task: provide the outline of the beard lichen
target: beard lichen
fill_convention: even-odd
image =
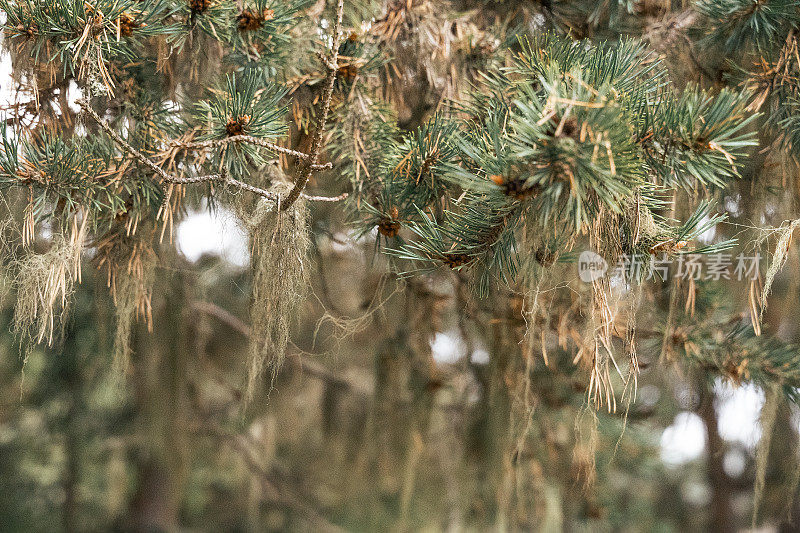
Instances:
[[[119,265],[110,288],[116,312],[116,324],[114,342],[114,362],[123,371],[128,371],[131,355],[131,337],[134,321],[139,320],[144,320],[149,331],[152,331],[152,309],[151,305],[153,274],[156,264],[154,252],[147,247],[136,247],[132,253],[126,265]]]
[[[140,238],[135,235],[129,235],[126,228],[120,227],[109,232],[96,243],[97,254],[95,258],[98,269],[105,269],[107,278],[106,283],[115,306],[116,322],[113,352],[114,365],[123,372],[128,371],[131,354],[131,335],[135,320],[144,320],[149,331],[152,331],[152,294],[153,276],[157,260],[156,253],[149,244],[155,235],[155,230],[151,229],[146,238]]]
[[[116,312],[116,323],[114,341],[114,363],[124,372],[128,370],[131,356],[131,337],[133,326],[136,320],[144,319],[150,332],[152,329],[152,314],[151,307],[152,285],[152,278],[155,262],[150,261],[145,264],[141,273],[124,270],[117,274],[116,285],[113,296]]]
[[[264,371],[268,368],[273,379],[283,363],[289,338],[289,328],[308,287],[310,239],[308,210],[303,200],[298,200],[288,210],[282,211],[273,201],[262,199],[250,210],[243,199],[237,204],[237,211],[248,229],[250,240],[252,279],[252,297],[250,311],[252,333],[247,368],[246,399],[250,400]]]
[[[14,315],[13,330],[22,339],[30,343],[44,343],[51,346],[60,334],[66,321],[70,300],[76,282],[80,283],[81,255],[87,235],[87,216],[80,222],[73,218],[71,234],[67,237],[60,233],[55,233],[50,249],[43,253],[31,253],[18,260],[16,266],[17,273],[14,284],[17,296]]]
[[[783,225],[773,231],[779,236],[776,245],[772,261],[766,273],[764,286],[762,291],[761,302],[761,314],[763,314],[775,277],[786,263],[793,233],[800,225],[800,218]],[[766,238],[761,238],[758,242]]]

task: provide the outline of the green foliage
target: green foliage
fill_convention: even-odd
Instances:
[[[753,43],[759,52],[768,52],[790,28],[796,27],[800,19],[800,2],[793,0],[698,0],[695,4],[696,9],[707,19],[709,32],[708,43],[712,45],[722,43],[730,51],[739,51]]]
[[[280,102],[287,92],[272,84],[265,85],[260,72],[250,68],[240,75],[228,75],[224,89],[214,91],[209,99],[198,102],[193,111],[194,119],[201,127],[200,140],[222,140],[228,137],[244,135],[261,139],[274,139],[286,133],[285,115],[286,109]],[[227,144],[218,151],[213,167],[225,166],[233,176],[245,176],[245,167],[262,165],[265,161],[262,148],[243,143]]]
[[[311,0],[248,0],[236,16],[236,27],[233,33],[232,41],[237,50],[229,60],[238,64],[251,62],[260,66],[276,68],[289,59],[290,47],[292,36],[291,30],[298,24],[300,12],[311,4]]]
[[[351,183],[353,203],[369,208],[376,194],[387,194],[391,187],[382,187],[380,177],[385,176],[384,181],[390,180],[392,175],[389,169],[389,155],[384,147],[395,145],[401,136],[392,111],[387,106],[374,103],[366,104],[362,109],[359,105],[358,112],[346,112],[338,121],[332,132],[331,149],[332,157],[337,163],[335,167],[336,173],[341,175]],[[380,205],[392,207],[388,196],[385,202],[381,200]],[[377,222],[370,224],[365,222],[364,226],[370,230]]]
[[[779,384],[787,398],[796,403],[800,402],[800,354],[798,347],[778,340],[773,337],[763,337],[755,335],[752,326],[739,325],[725,336],[721,343],[714,337],[714,333],[701,327],[689,328],[681,331],[680,335],[685,335],[683,355],[690,364],[700,366],[703,370],[731,381],[738,385],[746,382],[755,384],[765,389],[769,388],[772,384]]]
[[[689,87],[679,96],[666,98],[656,110],[648,116],[650,126],[643,141],[647,163],[666,187],[681,186],[689,191],[699,185],[722,188],[732,179],[737,177],[746,155],[745,148],[756,145],[755,132],[746,128],[759,115],[746,109],[751,94],[723,89],[716,95],[711,95],[694,87]]]
[[[440,115],[436,115],[429,121],[397,143],[391,143],[387,146],[391,151],[386,160],[386,172],[391,174],[393,196],[393,205],[401,207],[401,212],[405,213],[414,206],[424,209],[441,197],[445,190],[443,178],[446,169],[454,160],[456,154],[455,135],[456,124],[445,119]]]
[[[8,128],[3,126],[3,140],[4,152],[0,156],[0,186],[15,186],[28,188],[32,191],[33,211],[37,217],[48,215],[53,206],[58,206],[58,215],[66,217],[73,215],[80,206],[88,207],[94,211],[116,214],[125,210],[126,196],[135,196],[151,206],[160,203],[160,194],[153,182],[140,181],[136,184],[119,180],[111,154],[103,150],[102,146],[92,140],[82,139],[66,141],[50,133],[45,132],[31,140],[23,139],[19,146],[9,138]]]
[[[779,116],[783,115],[783,118],[778,118],[777,126],[777,130],[781,132],[783,142],[791,149],[794,154],[800,154],[800,99],[792,95],[787,100]]]
[[[554,72],[539,81],[541,89],[537,90],[531,85],[524,85],[514,103],[509,122],[509,138],[516,172],[508,180],[523,180],[523,190],[532,190],[539,223],[547,226],[555,216],[567,215],[571,232],[584,231],[603,209],[620,213],[625,202],[643,182],[644,173],[633,138],[631,119],[616,100],[609,85],[594,87],[582,80],[582,71],[576,69],[570,72]],[[561,84],[562,76],[569,81]]]
[[[702,235],[715,228],[717,224],[724,222],[728,216],[724,214],[712,213],[713,207],[713,202],[708,200],[701,203],[691,216],[688,217],[684,223],[673,229],[671,234],[668,234],[673,242],[690,242],[695,240]],[[736,239],[729,239],[692,250],[692,253],[708,254],[721,252],[732,247],[736,243]]]
[[[524,83],[532,78],[538,80],[547,77],[553,64],[562,75],[579,68],[585,83],[592,87],[599,87],[606,84],[614,88],[624,100],[628,95],[639,98],[642,93],[649,96],[654,96],[657,90],[666,83],[666,69],[663,63],[635,39],[624,39],[617,43],[604,43],[588,45],[547,32],[531,37],[521,37],[521,51],[515,55],[513,65],[505,69],[509,74],[516,75]]]
[[[755,116],[744,111],[749,94],[723,90],[716,96],[691,88],[676,96],[664,77],[664,65],[631,39],[612,45],[588,46],[548,34],[523,44],[512,65],[487,77],[470,103],[455,109],[452,119],[437,116],[396,148],[389,160],[402,162],[385,171],[378,206],[365,206],[361,223],[375,223],[383,235],[394,238],[398,221],[409,227],[414,240],[402,240],[390,252],[401,259],[423,261],[426,270],[436,263],[460,270],[476,266],[482,294],[486,294],[488,278],[498,278],[512,283],[520,266],[541,258],[546,242],[563,250],[578,237],[599,229],[601,239],[617,243],[609,249],[612,260],[619,254],[650,256],[654,246],[672,253],[723,218],[709,215],[711,203],[705,203],[682,225],[674,226],[657,215],[675,188],[721,187],[737,177],[747,147],[755,144],[754,132],[744,130]],[[697,254],[718,249],[713,246],[694,250]]]
[[[185,30],[193,30],[198,29],[220,42],[228,42],[234,26],[235,14],[235,6],[233,2],[210,0],[189,0],[183,1],[177,0],[176,3],[179,7],[178,15],[184,26],[184,32],[176,33],[177,38],[175,43],[182,46],[183,40],[188,34]]]
[[[0,9],[6,13],[7,18],[3,28],[12,39],[32,42],[31,55],[36,62],[47,63],[56,59],[65,73],[81,78],[87,77],[111,87],[115,84],[107,68],[108,61],[133,61],[136,57],[136,50],[141,48],[141,41],[153,35],[165,33],[167,29],[163,22],[172,12],[169,3],[164,0],[96,0],[92,2],[81,0],[60,0],[48,2],[1,0]]]

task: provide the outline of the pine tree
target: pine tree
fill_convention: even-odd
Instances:
[[[70,405],[41,446],[66,435],[64,527],[143,529],[486,529],[729,529],[782,521],[797,489],[796,431],[785,428],[800,402],[800,358],[792,316],[796,305],[796,159],[800,154],[799,3],[785,0],[666,1],[310,0],[0,0],[4,46],[12,62],[13,101],[3,108],[0,175],[4,313],[14,337],[3,341],[9,380],[34,373],[22,400],[41,409]],[[764,392],[759,449],[747,452],[747,475],[755,497],[745,510],[733,504],[736,487],[721,458],[732,447],[720,437],[714,401],[723,383]],[[678,495],[675,473],[657,464],[656,431],[670,424],[678,411],[696,411],[708,434],[706,476],[711,502],[698,514]],[[192,265],[177,252],[174,233],[189,212],[200,208],[233,215],[248,235],[250,267],[244,274],[209,258]],[[111,441],[137,458],[112,464],[138,472],[134,488],[116,490],[126,504],[91,503],[104,509],[95,516],[75,498],[81,485],[103,493],[88,457]],[[458,363],[436,361],[433,346],[442,338],[456,339]],[[587,280],[577,274],[588,251],[609,269]],[[0,516],[21,527],[52,527],[52,511],[36,526],[0,505]],[[94,408],[109,427],[82,428]],[[212,483],[220,484],[224,502],[211,501]],[[61,356],[69,372],[54,378]]]

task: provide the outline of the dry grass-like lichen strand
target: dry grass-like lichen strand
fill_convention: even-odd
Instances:
[[[158,257],[150,244],[155,236],[156,230],[152,228],[141,237],[129,231],[132,218],[117,227],[93,243],[96,249],[95,260],[97,268],[104,271],[106,275],[106,283],[113,301],[116,313],[116,326],[114,342],[114,364],[124,372],[128,370],[131,352],[130,341],[134,320],[143,320],[151,332],[153,324],[151,303],[154,272]]]
[[[283,212],[271,201],[261,200],[256,206],[246,223],[250,236],[253,277],[251,320],[253,333],[248,362],[247,399],[251,398],[265,369],[269,366],[273,379],[285,358],[285,353],[289,338],[289,328],[308,286],[310,242],[308,212],[305,203],[302,199],[293,204],[289,210]],[[240,216],[244,214],[240,205]]]
[[[761,302],[762,314],[766,307],[769,294],[776,275],[783,267],[786,262],[792,236],[794,232],[800,225],[800,218],[783,225],[774,232],[779,235],[772,261],[766,273],[764,288],[762,292]]]
[[[80,282],[80,259],[87,232],[87,222],[85,217],[81,224],[73,223],[72,233],[69,238],[56,234],[51,247],[47,252],[40,254],[31,254],[18,261],[15,285],[17,296],[15,309],[13,329],[21,338],[31,342],[52,344],[65,323],[70,297],[74,290],[75,281]]]
[[[147,325],[148,330],[152,331],[152,310],[151,306],[153,275],[156,263],[154,253],[148,249],[149,253],[133,253],[126,266],[119,265],[115,274],[112,289],[112,295],[116,311],[116,325],[114,343],[114,360],[116,365],[124,371],[128,369],[131,355],[130,338],[135,320],[143,319]]]

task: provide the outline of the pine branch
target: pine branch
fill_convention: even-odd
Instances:
[[[244,143],[263,147],[275,152],[292,156],[304,161],[309,159],[310,155],[299,151],[293,150],[259,138],[248,135],[237,135],[221,139],[212,139],[204,141],[192,142],[187,142],[176,140],[169,143],[169,147],[179,147],[184,149],[191,150],[225,146],[232,143]],[[332,168],[332,163],[314,164],[312,168],[316,171]]]
[[[124,150],[143,164],[152,170],[167,183],[178,184],[188,184],[212,181],[222,181],[227,184],[272,200],[281,203],[280,194],[250,185],[246,183],[226,175],[225,173],[191,177],[177,177],[168,173],[128,143],[95,112],[85,100],[77,100],[78,105]],[[320,201],[333,202],[342,200],[347,197],[347,193],[334,197],[329,197],[301,195],[306,199],[313,201]]]
[[[185,178],[179,178],[168,173],[127,142],[97,114],[85,100],[78,100],[77,103],[103,130],[107,134],[124,150],[143,164],[152,170],[167,183],[181,184],[188,183],[194,183],[213,180],[222,178],[218,175],[204,176]]]
[[[729,52],[739,52],[752,43],[760,54],[767,52],[778,42],[782,41],[781,36],[791,28],[795,28],[800,22],[799,3],[795,0],[702,0],[695,3],[695,9],[705,17],[704,29],[708,32],[707,43],[712,44],[723,43]]]
[[[338,69],[338,58],[343,12],[343,0],[338,0],[336,12],[336,20],[334,24],[330,61],[326,62],[327,72],[320,115],[316,131],[312,143],[311,153],[305,169],[298,176],[292,189],[282,204],[281,209],[286,210],[294,203],[303,191],[314,170],[314,166],[318,160],[324,132]]]

